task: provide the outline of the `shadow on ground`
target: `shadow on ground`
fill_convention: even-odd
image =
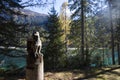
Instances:
[[[45,72],[45,77],[44,77],[45,79],[43,80],[120,80],[120,66],[118,67],[104,68],[85,68],[78,70],[79,69],[75,70],[67,70],[53,71],[49,71]],[[11,75],[10,77],[10,75],[6,77],[2,78],[0,78],[0,80],[25,80],[25,74],[21,73],[21,75],[17,76],[19,75]]]
[[[85,73],[84,71],[84,76],[82,77],[72,79],[75,80],[94,80],[98,79],[103,80],[120,80],[120,65],[119,67],[107,68],[102,68],[95,71],[85,70],[84,69]],[[73,74],[76,74],[76,72],[74,73],[73,71]]]

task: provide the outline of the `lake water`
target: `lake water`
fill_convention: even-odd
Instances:
[[[0,57],[0,68],[2,68],[6,70],[17,68],[21,68],[26,66],[26,58],[22,57],[16,57],[18,58],[13,57],[5,56],[1,54]],[[97,50],[96,50],[92,53],[94,54],[92,58],[95,59],[96,59],[97,56],[101,56],[101,59],[105,61],[101,62],[106,66],[112,65],[112,60],[111,51],[109,49],[105,49],[104,51],[101,49]],[[115,50],[115,59],[117,65],[118,63],[118,54]],[[14,51],[9,54],[24,54],[26,53],[16,52],[18,51]],[[94,65],[97,63],[94,63],[90,65]]]

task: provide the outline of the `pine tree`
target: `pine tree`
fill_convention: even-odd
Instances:
[[[70,8],[73,12],[74,9],[75,11],[72,16],[72,17],[74,20],[78,19],[76,20],[80,21],[81,25],[79,25],[79,26],[81,30],[79,31],[81,31],[80,36],[81,34],[80,38],[81,36],[81,46],[80,44],[81,48],[81,52],[82,55],[81,60],[82,58],[84,64],[85,60],[85,50],[84,52],[85,44],[84,40],[85,42],[84,37],[85,39],[84,34],[84,30],[85,26],[84,28],[85,24],[84,26],[85,20],[85,11],[86,5],[85,7],[86,1],[87,0],[79,0],[73,1],[75,0],[69,0],[69,2],[73,2],[74,3],[70,5]]]
[[[79,63],[82,64],[86,66],[87,64],[88,66],[88,59],[86,59],[91,57],[88,55],[89,51],[89,47],[91,47],[93,48],[93,46],[91,46],[95,43],[92,43],[92,45],[89,43],[95,40],[92,40],[95,38],[94,33],[95,30],[94,25],[94,17],[93,19],[94,14],[98,11],[96,10],[93,10],[94,6],[96,7],[94,8],[97,9],[98,9],[98,6],[95,6],[95,5],[98,3],[94,4],[94,1],[90,0],[68,0],[70,4],[70,6],[69,6],[71,11],[73,11],[73,13],[71,17],[73,21],[72,20],[71,27],[71,38],[73,38],[74,42],[74,44],[75,42],[79,51],[78,54],[79,52],[80,57],[80,61],[83,61]]]
[[[21,0],[0,0],[0,40],[1,46],[7,47],[12,46],[19,46],[19,38],[17,37],[19,33],[23,32],[24,34],[24,26],[26,25],[22,24],[17,24],[14,20],[14,16],[15,16],[19,15],[20,17],[20,15],[23,16],[20,12],[19,9],[21,9],[24,7],[20,4]]]
[[[115,64],[115,59],[114,50],[115,52],[114,47],[115,46],[114,39],[114,29],[113,28],[114,24],[113,26],[112,13],[112,0],[108,0],[109,8],[109,12],[110,20],[111,32],[111,41],[112,53],[112,62],[114,66]]]
[[[64,46],[62,40],[61,41],[62,32],[61,27],[60,29],[60,24],[58,14],[57,14],[55,9],[53,6],[49,14],[48,20],[48,24],[47,24],[49,36],[48,37],[49,41],[47,47],[46,45],[45,56],[45,61],[46,59],[45,63],[46,61],[45,65],[50,65],[46,67],[49,69],[56,69],[60,67],[59,65],[60,65],[62,54],[63,56],[63,50],[64,52],[63,47]]]

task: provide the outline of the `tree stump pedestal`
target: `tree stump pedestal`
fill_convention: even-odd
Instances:
[[[44,63],[43,54],[41,53],[37,53],[37,55],[35,55],[34,41],[32,39],[28,39],[27,42],[27,49],[28,53],[26,61],[27,62],[26,71],[26,80],[44,80]]]

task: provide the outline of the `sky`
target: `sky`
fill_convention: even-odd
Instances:
[[[48,13],[53,5],[52,4],[48,5],[45,7],[30,7],[26,9],[31,9],[29,10],[34,11],[40,13],[48,14]],[[57,9],[58,14],[60,12],[60,8],[63,2],[67,1],[69,0],[55,0],[57,1],[53,0],[48,0],[49,3],[50,1],[50,3],[54,1],[56,1],[54,3],[56,4],[54,4],[56,11]],[[69,11],[68,10],[68,12],[69,12]]]

